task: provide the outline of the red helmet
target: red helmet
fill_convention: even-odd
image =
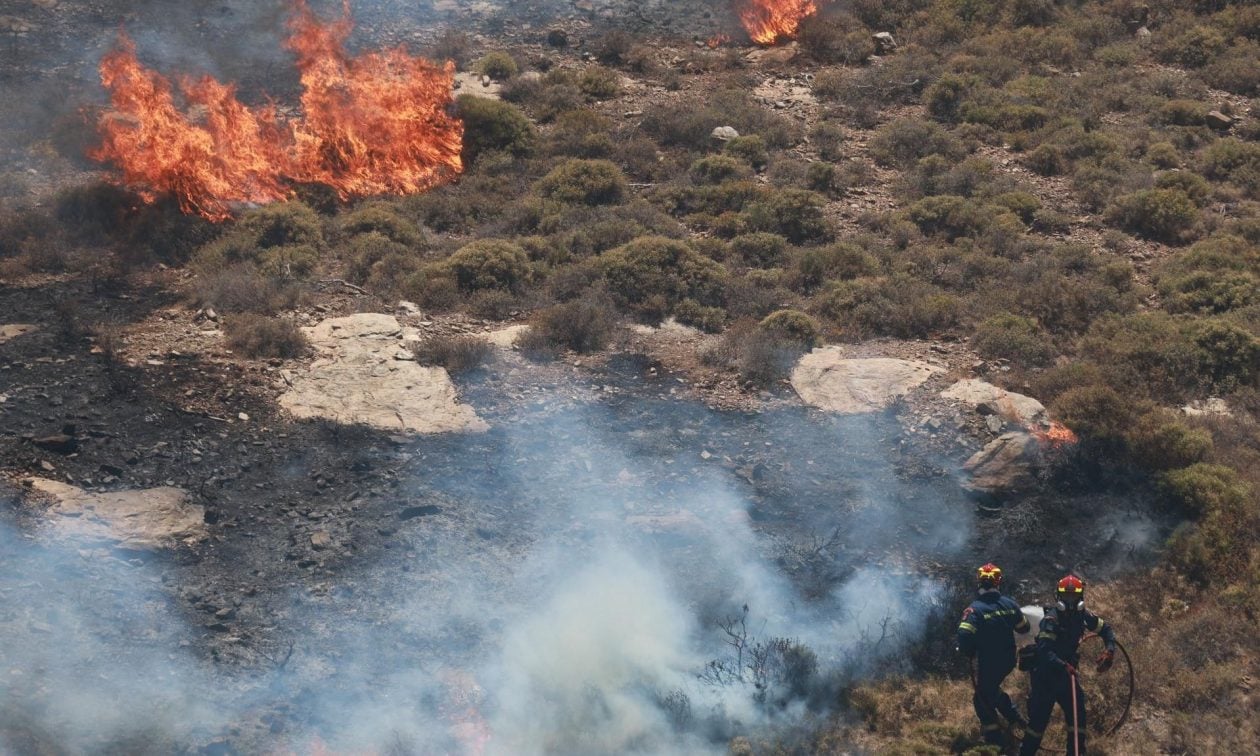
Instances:
[[[977,568],[977,580],[980,585],[986,587],[999,587],[1002,582],[1002,569],[993,563],[987,563]]]
[[[1077,610],[1084,607],[1084,582],[1075,575],[1069,574],[1058,581],[1056,592],[1059,610]]]

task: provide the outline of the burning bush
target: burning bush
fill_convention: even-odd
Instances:
[[[289,358],[301,356],[310,346],[305,335],[292,320],[245,313],[227,316],[224,321],[224,328],[228,345],[235,352],[250,357],[266,357]]]
[[[296,0],[287,47],[296,53],[303,88],[301,120],[282,125],[274,107],[250,108],[237,101],[234,87],[206,77],[181,82],[180,93],[188,108],[205,112],[196,122],[184,114],[167,79],[139,64],[134,45],[126,37],[100,63],[101,78],[110,93],[111,107],[99,121],[104,142],[91,156],[114,164],[121,170],[121,181],[151,201],[164,194],[176,195],[182,210],[224,221],[237,203],[269,203],[289,197],[291,182],[310,182],[330,185],[342,199],[385,193],[407,194],[425,191],[459,173],[462,124],[448,114],[454,66],[438,67],[399,48],[349,57],[343,46],[352,26],[348,18],[322,25],[302,0]]]
[[[814,0],[740,0],[737,9],[741,21],[751,40],[760,45],[772,45],[778,42],[796,38],[800,24],[803,20],[817,12],[817,6]]]

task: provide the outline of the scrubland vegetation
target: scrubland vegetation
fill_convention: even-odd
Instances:
[[[1260,92],[1260,6],[1223,1],[857,0],[808,22],[798,43],[821,110],[809,124],[767,107],[749,94],[762,77],[735,51],[696,51],[685,66],[670,65],[623,33],[595,41],[596,63],[557,63],[528,50],[488,50],[470,66],[503,83],[503,101],[461,94],[457,107],[466,124],[465,176],[431,193],[341,207],[317,187],[303,187],[290,202],[250,210],[218,227],[103,184],[65,190],[43,211],[11,202],[0,226],[0,277],[98,267],[104,249],[134,265],[187,265],[195,274],[194,299],[236,317],[226,327],[234,349],[253,355],[293,357],[305,348],[278,313],[299,303],[313,278],[332,274],[387,300],[410,299],[426,310],[502,320],[517,312],[533,326],[523,347],[536,354],[601,350],[626,320],[655,324],[669,317],[722,337],[702,360],[737,372],[749,386],[774,386],[800,353],[822,342],[878,338],[967,340],[980,356],[1010,367],[996,380],[1038,398],[1082,437],[1080,454],[1100,487],[1159,481],[1149,506],[1185,516],[1159,568],[1102,592],[1095,605],[1114,620],[1144,674],[1138,707],[1162,720],[1162,728],[1132,727],[1099,746],[1108,752],[1250,750],[1256,742],[1245,697],[1259,645],[1252,629],[1260,613],[1260,432]],[[846,694],[880,753],[962,752],[976,743],[974,724],[954,701],[970,694],[961,670],[942,661],[908,688],[879,681]],[[470,370],[486,357],[465,342],[422,344],[423,362]],[[622,74],[659,88],[640,116],[624,118]],[[1225,398],[1233,417],[1187,417],[1177,408],[1210,397]],[[887,195],[890,209],[847,215],[841,210],[855,193]],[[901,48],[873,64],[873,31],[893,31]],[[703,97],[670,98],[693,77],[704,77]],[[443,53],[466,65],[473,57],[450,37]],[[21,195],[20,177],[4,175],[0,195]],[[741,136],[722,142],[710,136],[716,126],[733,126]],[[819,746],[838,742],[842,728],[819,735]]]

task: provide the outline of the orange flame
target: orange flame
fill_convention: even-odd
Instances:
[[[731,39],[729,35],[723,34],[719,34],[709,38],[706,42],[706,46],[710,49],[716,49],[730,43]]]
[[[322,25],[302,0],[296,0],[288,48],[296,52],[303,86],[303,118],[283,128],[273,107],[250,108],[237,101],[234,86],[206,77],[196,82],[180,81],[187,114],[177,106],[170,82],[138,61],[134,45],[124,34],[117,49],[103,58],[99,69],[113,106],[98,122],[103,144],[88,154],[94,159],[115,164],[121,172],[120,183],[136,188],[146,202],[170,192],[178,199],[181,209],[217,221],[228,219],[234,203],[266,203],[287,198],[291,182],[317,182],[332,186],[343,199],[387,193],[409,194],[426,191],[460,173],[463,124],[446,112],[452,101],[453,65],[437,66],[400,48],[350,57],[343,47],[352,27],[347,4],[342,19]]]
[[[231,202],[270,202],[286,196],[275,167],[285,163],[281,132],[272,109],[249,110],[235,98],[234,87],[205,78],[197,82],[181,81],[181,89],[192,111],[204,113],[203,123],[195,123],[176,106],[170,82],[139,64],[132,41],[123,35],[116,50],[106,55],[99,64],[103,84],[111,91],[112,109],[101,116],[102,145],[89,153],[93,159],[117,163],[123,184],[136,186],[145,201],[152,201],[161,193],[175,194],[184,212],[195,212],[215,221],[227,218]]]
[[[1051,421],[1048,427],[1032,430],[1033,435],[1043,444],[1056,449],[1066,445],[1072,445],[1078,443],[1078,438],[1074,432],[1062,424],[1056,421]]]
[[[349,58],[343,45],[351,29],[348,0],[343,0],[343,19],[322,26],[303,0],[297,0],[288,47],[297,53],[303,88],[304,120],[295,126],[293,179],[332,185],[342,198],[388,193],[411,194],[425,191],[461,172],[462,123],[448,115],[454,75],[454,63],[439,67],[400,48]]]
[[[752,41],[760,45],[769,46],[781,41],[795,39],[801,21],[817,12],[818,8],[815,0],[739,0],[738,14],[744,27]]]

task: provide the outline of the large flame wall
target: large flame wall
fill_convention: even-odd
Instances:
[[[287,197],[292,182],[317,182],[332,186],[343,199],[386,193],[410,194],[427,190],[461,172],[462,123],[450,114],[454,65],[439,66],[399,48],[350,56],[343,45],[352,28],[347,7],[341,20],[321,24],[303,0],[295,0],[287,47],[296,53],[303,89],[301,119],[281,124],[273,106],[251,108],[238,101],[234,86],[209,78],[179,80],[180,107],[170,80],[140,64],[134,45],[124,34],[117,49],[103,58],[99,70],[112,104],[98,124],[103,142],[90,156],[118,167],[121,183],[133,187],[149,202],[162,194],[174,194],[183,210],[214,220],[228,219],[233,203],[267,203]]]

